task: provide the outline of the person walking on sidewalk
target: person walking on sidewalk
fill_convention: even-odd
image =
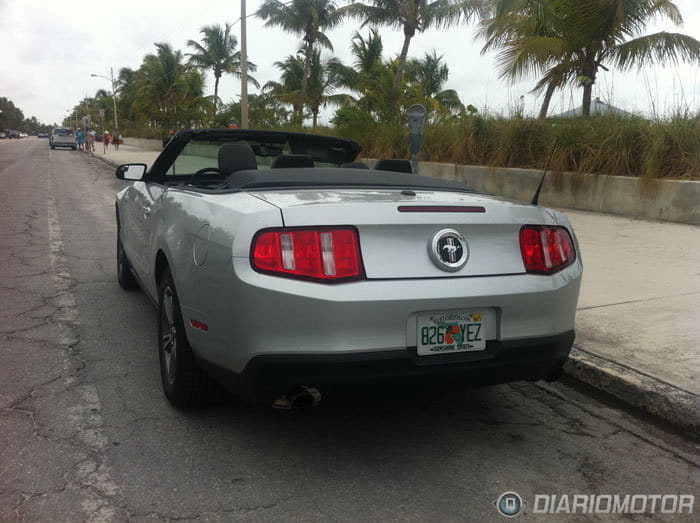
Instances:
[[[77,139],[78,143],[78,148],[79,150],[83,150],[84,148],[85,134],[82,130],[83,129],[79,128],[76,134]]]
[[[106,130],[105,129],[103,136],[103,151],[106,155],[110,141],[111,137],[108,131]]]
[[[95,135],[94,131],[90,129],[85,135],[85,150],[89,152],[94,152],[95,149],[94,144],[95,139]]]
[[[122,142],[122,138],[121,134],[119,130],[115,130],[114,138],[113,140],[114,148],[115,150],[119,150],[119,146]]]

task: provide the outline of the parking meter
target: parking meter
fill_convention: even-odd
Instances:
[[[420,104],[414,104],[408,108],[409,138],[409,146],[412,157],[412,169],[414,174],[418,174],[418,156],[423,143],[423,128],[426,116],[426,108]]]

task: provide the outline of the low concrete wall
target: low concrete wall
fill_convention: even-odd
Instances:
[[[162,140],[148,139],[133,138],[127,137],[123,138],[125,145],[142,148],[146,150],[159,151],[163,150],[163,144]]]
[[[635,218],[666,221],[700,225],[700,181],[649,180],[632,177],[563,173],[558,175],[547,174],[539,200],[542,205],[614,214]],[[531,202],[543,172],[536,170],[422,162],[420,166],[420,174],[447,179],[456,179],[477,190],[523,202]],[[372,166],[375,160],[365,160]]]

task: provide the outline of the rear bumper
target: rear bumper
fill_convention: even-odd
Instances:
[[[478,386],[522,380],[541,379],[566,362],[576,334],[571,330],[555,336],[503,341],[489,341],[485,351],[431,356],[418,356],[415,347],[399,350],[337,354],[264,354],[253,357],[240,374],[230,372],[205,361],[201,362],[205,369],[224,386],[244,396],[260,401],[271,401],[276,395],[298,386],[311,386],[323,391],[339,387],[366,384],[394,384],[398,386],[437,383],[458,383],[468,386]]]

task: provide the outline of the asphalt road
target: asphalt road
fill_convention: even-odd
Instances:
[[[27,520],[144,519],[363,520],[499,520],[493,502],[503,491],[516,491],[531,504],[534,494],[699,494],[698,445],[566,383],[548,384],[521,383],[474,390],[458,388],[398,394],[375,391],[309,412],[288,412],[249,407],[232,399],[196,412],[180,412],[170,407],[161,392],[157,362],[155,311],[142,293],[121,291],[115,280],[114,194],[123,185],[99,159],[68,150],[50,150],[43,138],[0,143],[0,521]]]

